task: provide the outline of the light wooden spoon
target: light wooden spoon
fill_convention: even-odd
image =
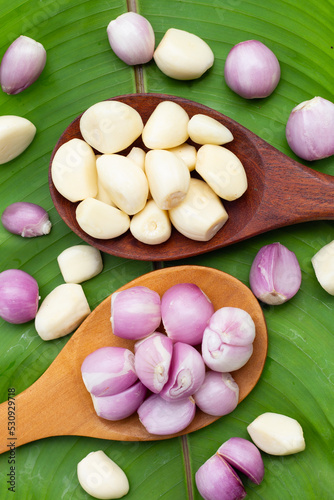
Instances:
[[[161,94],[130,94],[113,98],[134,107],[141,115],[145,124],[153,109],[163,100],[171,100],[181,105],[188,113],[190,117],[197,113],[206,114],[218,120],[230,129],[235,139],[225,146],[236,154],[244,165],[248,179],[248,189],[240,199],[232,202],[223,202],[230,218],[220,231],[209,242],[199,242],[188,239],[175,230],[167,242],[152,246],[141,243],[134,239],[129,231],[120,237],[110,240],[94,239],[81,230],[76,221],[75,214],[76,204],[70,202],[61,196],[54,187],[49,170],[49,185],[52,198],[57,211],[68,226],[85,241],[107,253],[130,259],[158,261],[179,259],[205,253],[249,238],[258,234],[292,224],[314,220],[334,219],[334,177],[320,173],[293,160],[232,119],[204,105],[178,97]],[[57,149],[65,142],[75,137],[82,138],[79,128],[80,115],[63,133],[53,151],[50,164]],[[144,147],[140,139],[134,145]]]
[[[0,454],[8,450],[9,442],[14,442],[16,447],[41,438],[64,435],[86,436],[105,439],[129,441],[145,441],[171,438],[175,436],[158,436],[149,434],[140,422],[136,414],[121,421],[111,422],[98,417],[94,410],[91,398],[83,383],[81,376],[81,365],[87,355],[100,347],[116,345],[133,349],[134,342],[125,340],[113,335],[110,320],[110,295],[95,309],[72,336],[60,353],[43,375],[30,387],[15,397],[16,428],[14,436],[10,435],[8,429],[8,405],[7,401],[0,405]],[[266,360],[268,340],[266,324],[260,305],[248,287],[235,278],[219,270],[200,266],[179,266],[153,271],[126,284],[120,290],[137,285],[147,286],[162,295],[170,286],[181,282],[195,283],[207,294],[216,309],[225,306],[240,307],[250,313],[256,325],[256,335],[253,354],[245,366],[232,374],[239,387],[239,401],[243,400],[258,382]],[[194,420],[180,435],[195,431],[212,423],[219,418],[207,415],[198,410]]]

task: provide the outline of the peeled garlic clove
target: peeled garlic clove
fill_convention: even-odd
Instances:
[[[123,234],[130,228],[130,216],[116,208],[93,198],[87,198],[79,203],[76,209],[76,220],[83,231],[94,238],[101,239],[107,239],[114,238]]]
[[[230,413],[237,407],[239,396],[239,388],[230,373],[221,373],[208,370],[205,375],[203,383],[198,390],[194,393],[193,397],[197,406],[204,412],[210,415],[217,416],[222,416]]]
[[[155,45],[155,36],[152,26],[146,18],[134,12],[126,12],[110,22],[107,28],[108,39],[112,49],[118,57],[128,65],[135,65],[147,63],[152,59]]]
[[[206,500],[241,500],[246,497],[246,492],[239,477],[231,466],[225,461],[223,457],[216,453],[216,454],[209,458],[197,471],[195,475],[195,480],[197,488],[201,496]]]
[[[205,375],[205,365],[201,355],[193,346],[180,342],[176,342],[173,348],[173,352],[168,380],[159,394],[160,394],[162,398],[168,401],[173,401],[187,398],[195,393],[203,383]]]
[[[153,199],[148,201],[143,209],[131,218],[130,227],[130,232],[137,240],[150,245],[160,244],[168,240],[171,234],[171,223],[168,216],[168,212],[159,208]]]
[[[81,370],[82,378],[87,390],[95,396],[110,396],[121,392],[127,389],[138,380],[134,365],[134,354],[128,349],[121,347],[112,346],[110,347],[102,347],[94,351],[86,356],[81,366]]]
[[[77,464],[77,474],[80,485],[88,494],[95,498],[102,499],[116,499],[121,498],[129,492],[129,482],[123,470],[102,451],[101,450],[90,453]]]
[[[298,291],[300,287],[302,278],[301,271],[296,255],[286,247],[277,242],[262,247],[256,255],[253,261],[250,272],[249,280],[251,289],[256,297],[263,302],[272,305],[279,305],[284,303],[294,296]]]
[[[23,237],[34,237],[49,234],[51,230],[52,225],[49,219],[49,216],[46,210],[40,206],[33,203],[25,202],[15,202],[8,206],[1,215],[1,221],[6,230],[14,234],[17,234]]]
[[[49,340],[62,337],[74,331],[90,313],[90,308],[81,285],[77,284],[63,284],[58,286],[54,289],[45,297],[38,310],[35,319],[35,328],[37,332],[43,340]]]
[[[275,455],[289,455],[305,450],[305,443],[302,428],[298,421],[290,417],[277,413],[267,412],[257,417],[252,423],[248,425],[247,430],[250,436],[257,447],[268,454]]]
[[[131,386],[123,391],[113,395],[107,396],[96,396],[92,394],[91,395],[95,411],[99,417],[112,421],[116,421],[121,420],[130,416],[135,412],[143,402],[147,392],[147,389],[141,381],[138,381]]]
[[[156,332],[135,344],[135,356],[134,360],[136,373],[143,384],[154,393],[159,393],[168,380],[169,372],[173,350],[173,343],[171,339],[165,335],[158,332]]]
[[[0,67],[0,80],[2,90],[8,94],[17,94],[23,91],[38,79],[44,68],[46,63],[46,51],[42,44],[29,37],[21,35],[9,46],[2,59]]]
[[[209,144],[202,145],[197,153],[196,170],[220,198],[231,201],[241,197],[248,187],[247,178],[243,165],[235,154],[222,146]]]
[[[145,163],[145,170],[151,194],[158,207],[162,210],[168,210],[178,205],[185,197],[189,187],[190,179],[190,174],[188,168],[182,160],[169,151],[159,149],[147,151]]]
[[[127,157],[117,154],[101,155],[96,162],[99,181],[110,196],[112,200],[118,208],[127,214],[132,215],[143,209],[146,203],[148,195],[148,181],[142,169],[135,163]]]
[[[146,153],[145,152],[142,148],[136,147],[132,147],[132,148],[126,157],[130,159],[135,163],[144,171],[145,169],[145,157]]]
[[[67,199],[72,202],[80,201],[86,198],[96,196],[97,192],[97,182],[96,161],[94,152],[90,146],[82,139],[74,138],[60,146],[53,158],[51,166],[51,174],[52,180],[58,192]]]
[[[110,154],[119,152],[131,145],[140,135],[143,129],[143,123],[140,114],[132,107],[122,102],[116,101],[102,101],[93,105],[84,112],[80,120],[80,131],[85,141],[91,146],[101,153]]]
[[[13,115],[4,115],[0,117],[0,164],[4,164],[19,156],[30,145],[34,138],[36,133],[36,128],[34,124],[25,118]]]
[[[264,475],[264,465],[260,451],[251,441],[238,437],[232,437],[221,445],[218,450],[217,453],[221,456],[232,466],[244,473],[250,480],[256,484],[260,484],[262,482]]]
[[[163,73],[172,78],[182,80],[189,80],[198,78],[204,74],[213,64],[214,60],[214,55],[208,44],[198,36],[183,30],[169,28],[156,49],[153,56],[156,64]]]
[[[177,156],[182,159],[187,166],[189,170],[189,171],[193,171],[195,168],[196,163],[197,151],[195,147],[190,144],[186,143],[184,143],[179,146],[177,146],[173,148],[169,148],[168,151],[173,152]]]
[[[191,178],[188,191],[182,202],[177,206],[169,210],[169,216],[173,225],[180,233],[189,238],[198,241],[209,241],[222,227],[228,219],[228,215],[220,199],[208,185],[202,180]]]
[[[221,145],[233,141],[233,136],[229,129],[217,120],[209,116],[202,114],[195,114],[190,120],[188,124],[188,131],[190,139],[198,144],[204,145],[206,144]]]
[[[330,294],[334,296],[334,240],[324,246],[312,257],[311,261],[318,281],[324,290]]]
[[[156,107],[148,119],[142,131],[142,139],[145,146],[150,149],[169,149],[180,145],[188,139],[188,132],[187,128],[189,119],[187,112],[178,104],[172,101],[161,101]]]
[[[103,268],[103,263],[100,251],[92,246],[86,245],[75,245],[67,248],[58,255],[57,260],[63,278],[66,283],[80,283],[92,278],[101,272]]]
[[[141,405],[137,411],[140,421],[150,434],[163,435],[167,435],[180,432],[186,428],[192,421],[195,415],[196,409],[194,401],[192,397],[174,401],[166,401],[157,394],[151,394]]]

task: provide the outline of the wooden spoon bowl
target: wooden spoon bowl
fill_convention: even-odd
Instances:
[[[161,94],[129,94],[110,99],[124,102],[137,110],[145,123],[152,112],[161,101],[171,100],[181,105],[187,112],[189,116],[200,113],[213,117],[229,128],[235,139],[225,146],[237,155],[243,164],[248,178],[248,189],[241,198],[232,202],[223,202],[230,218],[220,231],[208,242],[199,242],[188,239],[174,229],[168,242],[153,246],[144,244],[133,238],[129,231],[120,237],[108,240],[95,239],[86,234],[77,223],[75,215],[76,203],[72,203],[59,194],[52,181],[50,170],[53,158],[58,148],[72,138],[82,138],[79,127],[81,115],[74,120],[61,136],[55,147],[51,157],[49,173],[49,184],[51,196],[55,206],[62,219],[80,238],[104,252],[125,258],[154,261],[173,260],[205,253],[244,240],[261,233],[296,223],[314,220],[334,219],[334,177],[317,172],[291,159],[270,145],[250,131],[230,118],[201,104],[178,97]],[[145,148],[140,138],[133,145]]]
[[[85,436],[112,440],[135,441],[161,440],[192,432],[207,426],[219,418],[208,415],[198,410],[192,423],[183,431],[175,435],[159,436],[149,434],[139,420],[136,413],[123,420],[112,422],[98,417],[94,410],[91,398],[83,383],[81,375],[81,365],[86,356],[98,348],[106,346],[121,346],[133,350],[134,342],[122,339],[113,335],[110,320],[110,306],[111,300],[109,296],[95,309],[81,325],[43,375],[30,387],[15,397],[17,435],[14,436],[16,447],[35,440],[52,436],[68,435]],[[130,282],[119,289],[121,290],[138,285],[146,286],[158,292],[161,296],[172,285],[185,282],[197,284],[211,300],[215,309],[225,306],[243,307],[252,317],[256,326],[256,335],[253,353],[249,361],[240,369],[232,374],[239,387],[239,401],[243,400],[256,385],[261,375],[266,360],[268,341],[266,325],[262,310],[257,300],[248,287],[235,278],[219,270],[200,266],[182,266],[166,268],[151,272]],[[5,402],[0,405],[0,454],[8,450],[8,440],[14,440],[8,434],[8,404]]]

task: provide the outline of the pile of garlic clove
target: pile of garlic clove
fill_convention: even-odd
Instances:
[[[151,245],[163,243],[171,237],[172,227],[188,238],[198,241],[208,241],[221,229],[229,217],[222,201],[235,201],[244,194],[248,187],[246,173],[242,164],[236,155],[224,146],[233,140],[233,134],[219,121],[200,113],[190,117],[180,104],[167,100],[160,102],[155,108],[145,124],[136,109],[122,102],[110,100],[96,103],[84,112],[80,120],[80,131],[83,138],[74,138],[63,144],[54,155],[51,166],[51,176],[55,187],[60,194],[73,203],[77,203],[76,218],[81,229],[87,234],[98,239],[108,239],[117,237],[128,231],[140,242]],[[141,137],[144,148],[135,146],[134,142]],[[125,156],[124,151],[130,148],[130,152]]]

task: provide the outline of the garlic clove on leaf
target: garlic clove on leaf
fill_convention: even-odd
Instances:
[[[36,133],[36,128],[34,124],[25,118],[13,115],[4,115],[0,117],[0,164],[6,163],[19,156],[30,145],[34,138]]]
[[[263,302],[272,305],[279,305],[284,303],[293,297],[299,290],[301,283],[301,270],[296,255],[286,247],[278,242],[264,246],[259,250],[254,259],[251,267],[249,279],[251,289],[256,297]]]
[[[331,295],[334,295],[334,240],[324,246],[312,257],[311,262],[313,266],[317,279],[319,283],[324,290]]]
[[[91,452],[78,463],[77,468],[77,474],[80,485],[88,494],[95,498],[104,500],[121,498],[129,492],[129,482],[123,470],[101,450],[98,451]]]
[[[206,42],[196,35],[180,29],[170,28],[166,32],[154,53],[153,57],[156,64],[163,73],[172,78],[180,80],[189,80],[199,78],[213,65],[214,59],[214,55],[210,47]]]
[[[91,311],[81,284],[69,284],[65,283],[58,286],[51,291],[44,299],[37,312],[35,319],[35,328],[37,332],[43,340],[50,340],[62,337],[70,333],[76,329],[89,314]]]
[[[57,260],[63,278],[66,283],[80,283],[89,280],[101,272],[103,268],[103,263],[101,253],[98,249],[89,245],[75,245],[65,249],[58,255]]]
[[[255,445],[261,450],[272,455],[289,455],[305,450],[305,442],[302,428],[298,421],[290,417],[277,413],[267,412],[257,417],[252,423],[248,425],[247,430]]]
[[[128,65],[135,65],[147,63],[152,59],[155,45],[155,35],[152,26],[146,18],[134,12],[126,12],[110,22],[107,28],[107,33],[109,42],[112,49],[118,57]]]
[[[0,67],[0,80],[2,90],[8,94],[18,94],[24,90],[37,80],[45,67],[47,55],[45,49],[42,44],[27,36],[21,35],[9,46],[2,59]]]

